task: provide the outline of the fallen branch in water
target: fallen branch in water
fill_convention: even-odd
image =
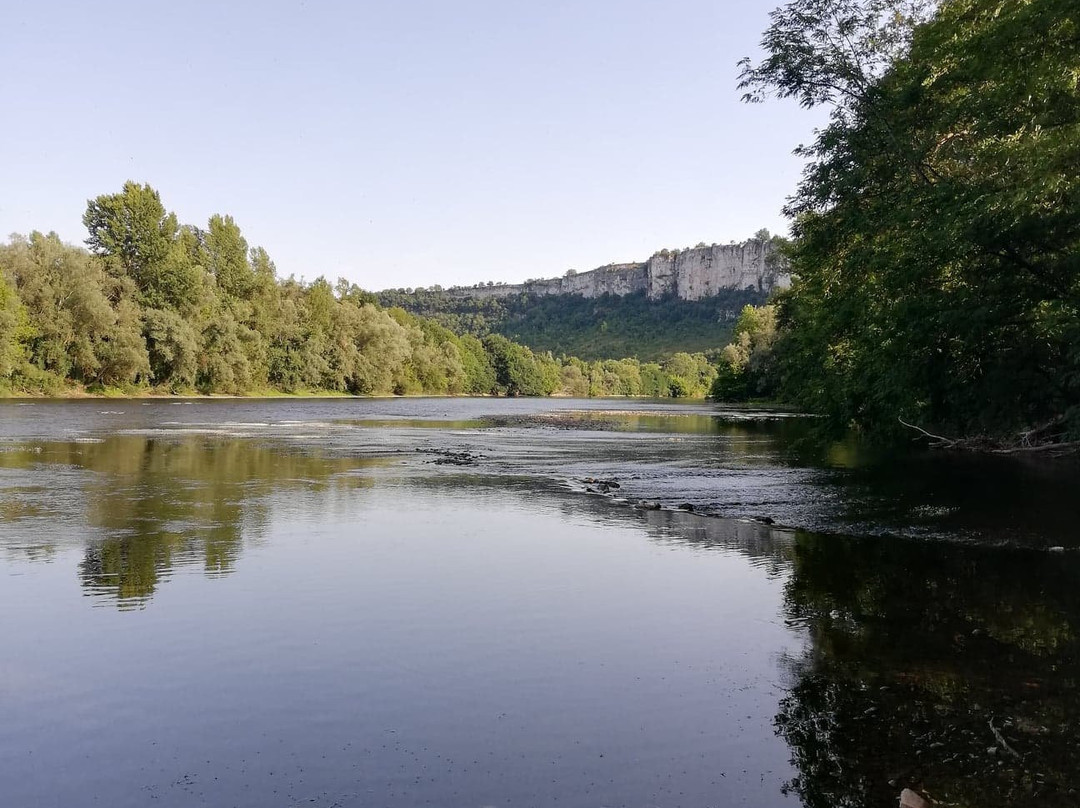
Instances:
[[[1080,441],[1072,441],[1070,442],[1059,442],[1045,443],[1033,446],[1021,446],[1006,448],[994,449],[993,452],[999,454],[1035,453],[1042,452],[1055,452],[1063,454],[1080,451]]]
[[[1065,433],[1065,420],[1063,416],[1058,416],[1042,424],[1019,434],[1019,447],[1029,447],[1048,443],[1059,442]],[[1051,433],[1055,428],[1060,431]]]
[[[898,417],[899,423],[907,428],[912,429],[920,433],[924,436],[933,440],[935,446],[949,447],[956,446],[960,441],[931,433],[919,426],[905,422],[903,419]]]
[[[992,718],[988,723],[991,730],[995,738],[1004,750],[1017,759],[1022,759],[1022,756],[1014,749],[1010,746],[999,731],[994,725]]]
[[[995,454],[1010,455],[1033,453],[1068,454],[1080,452],[1080,441],[1063,441],[1064,432],[1049,432],[1063,423],[1060,418],[1019,434],[1016,442],[1007,444],[989,437],[957,438],[950,438],[932,433],[921,427],[897,418],[900,424],[919,433],[930,440],[930,448],[957,449],[986,452]],[[1040,437],[1039,442],[1033,442]]]

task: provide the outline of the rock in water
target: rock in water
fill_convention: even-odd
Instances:
[[[901,793],[899,802],[900,808],[932,808],[931,803],[915,792],[910,789],[905,788]]]

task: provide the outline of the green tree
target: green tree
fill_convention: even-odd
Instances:
[[[58,380],[69,378],[87,384],[130,384],[149,376],[149,366],[142,338],[139,310],[134,300],[130,279],[109,276],[100,261],[78,248],[63,244],[55,233],[44,235],[35,231],[29,238],[14,240],[2,254],[7,273],[13,280],[26,320],[21,339],[27,361],[39,370],[52,374]]]
[[[664,372],[668,379],[669,394],[674,397],[702,398],[708,394],[716,375],[716,370],[703,354],[691,354],[679,352],[670,357],[663,365]]]
[[[560,374],[560,388],[562,392],[569,396],[582,398],[590,396],[589,381],[579,359],[577,362],[570,361],[562,367]]]
[[[886,14],[900,3],[845,2],[838,23],[820,0],[804,0],[779,9],[764,41],[768,54],[761,66],[744,65],[743,83],[750,91],[796,97],[804,104],[835,103],[832,121],[802,153],[810,160],[803,182],[787,209],[794,219],[791,265],[796,282],[780,303],[781,336],[776,348],[787,393],[834,419],[880,431],[899,429],[898,418],[942,432],[1003,434],[1034,429],[1045,437],[1080,431],[1080,205],[1080,175],[1070,167],[1080,164],[1080,93],[1075,66],[1080,62],[1080,25],[1069,0],[951,0],[924,23],[919,15]]]
[[[133,280],[143,301],[150,305],[180,307],[190,302],[197,283],[195,270],[184,251],[174,249],[180,229],[175,214],[166,211],[157,192],[148,185],[142,185],[129,181],[118,194],[103,195],[89,201],[82,221],[90,233],[86,243],[95,254],[101,256],[110,272],[117,277],[127,276]]]
[[[489,335],[483,339],[484,349],[490,354],[497,388],[509,396],[525,395],[530,396],[544,395],[548,393],[545,376],[531,351],[524,346],[514,343],[499,335]]]
[[[490,394],[495,392],[497,385],[495,371],[491,357],[485,349],[483,344],[477,337],[467,334],[460,338],[459,343],[461,350],[461,361],[465,375],[464,392],[472,394]]]
[[[195,386],[199,362],[199,336],[191,325],[174,311],[158,309],[146,309],[143,314],[143,331],[147,347],[151,377],[156,384],[167,386],[175,391]]]
[[[210,218],[205,236],[205,245],[208,261],[208,268],[215,278],[220,289],[229,297],[247,299],[256,287],[256,274],[248,258],[249,248],[238,227],[231,216],[214,215]],[[259,255],[260,260],[269,261],[268,256]]]
[[[743,310],[734,328],[734,340],[722,350],[716,376],[709,395],[714,399],[731,401],[771,396],[775,391],[775,375],[772,349],[777,337],[776,307],[772,305],[758,307],[747,305]]]
[[[26,315],[15,290],[0,271],[0,379],[7,379],[21,363],[23,351],[20,337],[25,325]]]
[[[641,390],[642,395],[654,398],[660,398],[669,396],[670,382],[662,367],[657,363],[643,363],[640,368]]]

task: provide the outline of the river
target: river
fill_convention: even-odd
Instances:
[[[881,455],[852,440],[824,441],[814,419],[780,411],[627,400],[503,399],[92,400],[0,402],[0,804],[14,806],[657,806],[893,806],[904,786],[958,806],[1080,805],[1080,468],[1077,461],[910,452]]]

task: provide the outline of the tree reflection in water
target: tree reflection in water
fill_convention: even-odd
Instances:
[[[786,616],[807,629],[811,639],[803,656],[788,661],[793,685],[776,718],[778,732],[790,745],[798,775],[788,786],[811,808],[894,806],[902,787],[919,789],[943,805],[988,807],[1025,805],[1074,806],[1080,803],[1080,748],[1077,743],[1080,605],[1080,562],[1076,555],[882,539],[853,539],[800,533],[796,540],[793,571],[785,592]]]
[[[201,564],[208,576],[230,573],[246,539],[256,538],[265,531],[271,501],[287,494],[292,505],[314,497],[316,508],[328,489],[369,485],[367,477],[348,473],[376,461],[333,458],[293,452],[248,441],[194,437],[178,440],[164,440],[137,436],[119,436],[96,443],[49,443],[0,455],[0,467],[29,475],[6,501],[23,503],[16,515],[27,534],[49,522],[65,522],[87,544],[78,574],[88,593],[113,599],[122,609],[143,605],[177,566]],[[47,557],[52,549],[46,541],[27,546],[26,554]]]

